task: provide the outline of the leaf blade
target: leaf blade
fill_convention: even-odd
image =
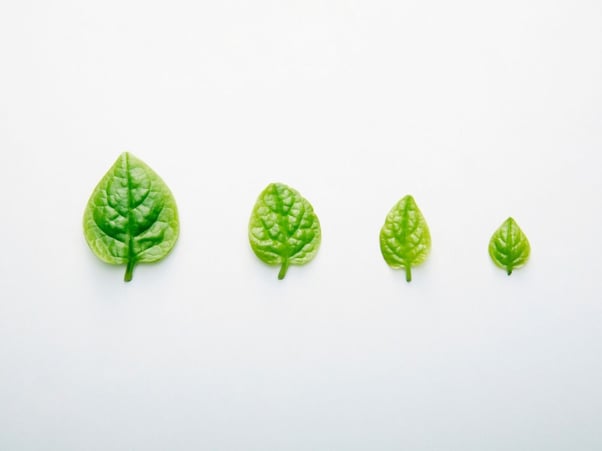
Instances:
[[[128,152],[123,152],[96,186],[89,200],[84,213],[83,224],[85,238],[90,248],[97,257],[110,264],[127,264],[124,280],[131,280],[134,266],[138,263],[150,263],[162,259],[173,249],[179,234],[179,224],[177,207],[174,198],[166,184],[149,166]]]
[[[388,213],[380,232],[380,248],[384,259],[389,266],[394,269],[404,269],[406,274],[406,281],[411,282],[411,268],[423,263],[429,255],[431,246],[431,238],[429,229],[425,219],[412,196],[406,195],[396,203]]]
[[[494,263],[499,267],[506,270],[508,275],[511,275],[514,269],[518,269],[526,264],[530,255],[530,245],[529,241],[524,233],[513,218],[509,216],[496,230],[491,237],[488,248],[489,254]]]
[[[260,194],[253,208],[248,227],[248,236],[251,248],[257,257],[268,265],[282,265],[278,277],[281,281],[285,276],[290,265],[304,265],[313,259],[317,253],[321,242],[321,230],[319,220],[310,203],[294,189],[282,183],[270,183]]]

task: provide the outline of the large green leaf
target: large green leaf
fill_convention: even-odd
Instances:
[[[510,217],[494,232],[489,244],[489,254],[496,265],[506,270],[509,276],[514,269],[522,267],[528,260],[530,253],[530,245],[526,236],[512,217]]]
[[[85,237],[94,254],[107,263],[127,265],[124,280],[128,281],[132,280],[133,269],[137,263],[146,263],[158,261],[167,255],[175,245],[179,232],[178,214],[175,201],[169,189],[157,174],[143,162],[127,152],[121,155],[95,188],[88,202],[84,215],[83,224]]]
[[[407,282],[411,282],[411,268],[425,262],[431,247],[431,239],[429,230],[426,222],[414,199],[410,194],[400,200],[390,211],[380,232],[380,247],[383,256],[388,265],[395,269],[405,269]]]
[[[289,265],[303,265],[314,258],[318,250],[321,240],[321,231],[319,221],[310,203],[295,190],[281,183],[272,183],[265,188],[258,198],[252,212],[249,224],[249,239],[252,250],[261,260],[270,265],[281,265],[277,279],[284,279]]]

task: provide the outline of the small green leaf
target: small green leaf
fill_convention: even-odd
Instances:
[[[407,283],[411,281],[411,268],[424,262],[429,254],[431,246],[431,239],[429,230],[426,222],[414,199],[410,194],[400,200],[389,212],[380,233],[380,246],[383,257],[389,266],[395,269],[405,269]]]
[[[289,265],[302,265],[307,263],[315,257],[321,241],[321,231],[319,221],[310,203],[295,190],[281,183],[270,183],[259,196],[253,209],[249,224],[249,240],[252,249],[259,259],[268,264],[281,266],[278,276],[280,280],[284,278],[288,269]]]
[[[489,244],[489,254],[496,265],[506,270],[509,276],[514,269],[522,267],[528,260],[530,253],[530,245],[526,236],[512,217],[510,217],[494,232]]]
[[[133,268],[138,263],[146,263],[158,261],[167,255],[175,245],[179,232],[178,214],[175,201],[169,189],[157,174],[143,162],[126,151],[121,155],[95,188],[86,207],[83,220],[84,235],[89,246],[96,256],[107,263],[127,265],[124,280],[129,282],[132,278]]]

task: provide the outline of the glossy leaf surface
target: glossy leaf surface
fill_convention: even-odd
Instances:
[[[407,282],[411,282],[411,268],[423,263],[429,254],[431,246],[431,239],[429,230],[426,222],[414,199],[410,194],[400,200],[390,211],[380,232],[380,246],[383,257],[389,266],[395,269],[405,269]]]
[[[126,152],[121,155],[95,188],[88,202],[84,215],[83,224],[86,241],[96,256],[107,263],[127,265],[124,280],[131,281],[134,267],[138,263],[148,263],[158,261],[167,255],[175,245],[179,232],[178,212],[175,201],[169,189],[159,176],[141,160]]]
[[[489,254],[496,265],[506,270],[509,276],[514,269],[522,267],[528,260],[530,253],[530,245],[526,236],[512,217],[509,217],[494,233],[489,244]]]
[[[304,265],[314,258],[319,248],[321,240],[321,230],[318,218],[309,202],[295,190],[281,183],[271,183],[264,190],[258,198],[252,212],[249,224],[249,240],[252,249],[259,259],[268,264],[281,266],[277,279],[283,279],[290,265]]]

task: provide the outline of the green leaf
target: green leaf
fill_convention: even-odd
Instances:
[[[411,282],[411,268],[424,262],[429,254],[431,246],[431,239],[429,230],[426,222],[414,199],[410,194],[400,200],[389,212],[380,233],[380,246],[383,257],[389,266],[395,269],[405,269],[407,282]]]
[[[270,183],[259,196],[253,209],[249,224],[249,240],[252,249],[259,259],[268,264],[281,266],[278,276],[280,280],[284,278],[288,269],[289,265],[302,265],[307,263],[315,257],[321,241],[321,231],[319,221],[310,203],[295,190],[281,183]]]
[[[175,201],[169,189],[157,174],[143,162],[126,151],[121,155],[95,188],[86,207],[83,220],[84,235],[89,246],[96,256],[107,263],[127,265],[124,280],[129,282],[132,278],[133,268],[138,263],[148,263],[158,261],[167,255],[175,245],[179,232],[178,214]]]
[[[489,254],[496,265],[506,270],[509,276],[514,269],[522,267],[528,260],[530,253],[530,245],[526,236],[512,217],[510,217],[494,232],[489,244]]]

